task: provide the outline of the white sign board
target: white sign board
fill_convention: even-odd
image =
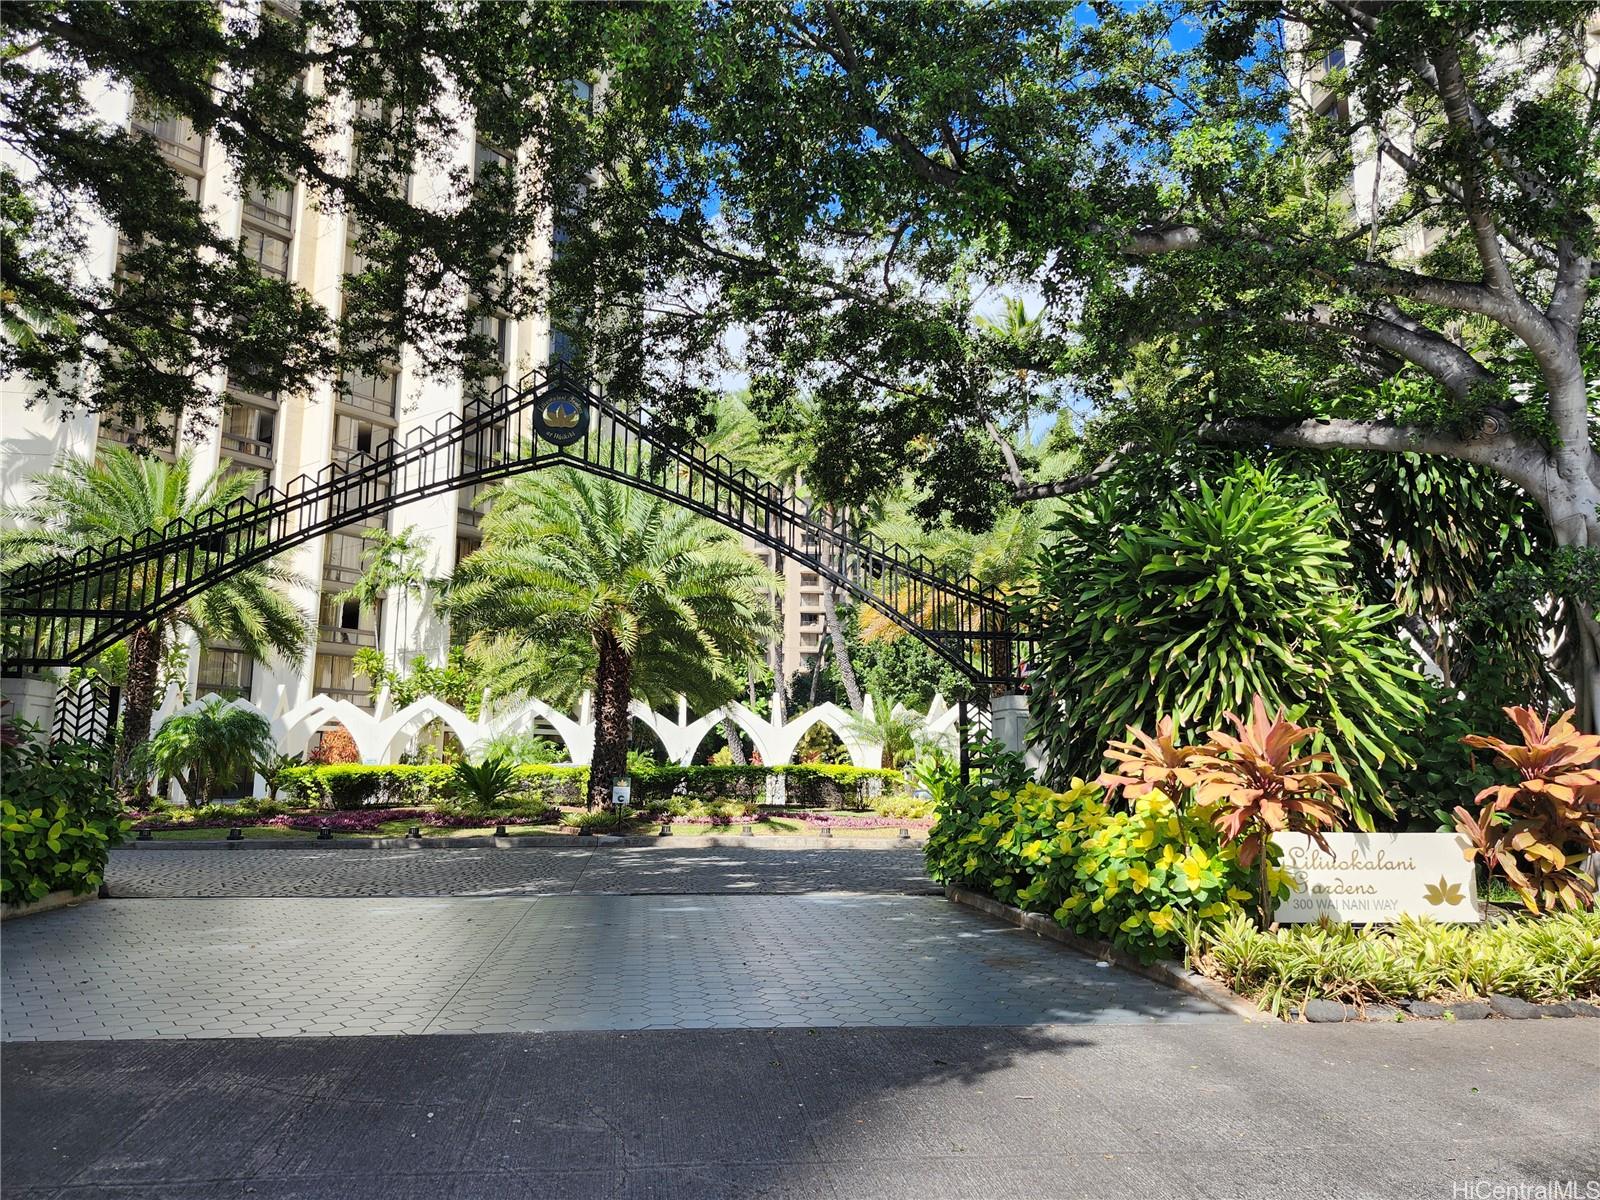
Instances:
[[[622,808],[629,806],[631,795],[631,786],[627,784],[615,784],[611,791],[611,802],[614,807]]]
[[[1275,919],[1281,923],[1309,923],[1324,918],[1350,923],[1394,922],[1406,915],[1429,918],[1442,923],[1479,922],[1482,918],[1473,863],[1465,857],[1467,839],[1454,833],[1326,833],[1326,852],[1309,835],[1278,833],[1272,838],[1282,851],[1279,867],[1289,874],[1292,893],[1278,905]]]

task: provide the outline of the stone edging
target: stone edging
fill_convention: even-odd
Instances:
[[[1108,944],[1077,935],[1043,914],[1027,912],[999,902],[990,897],[949,884],[945,890],[947,898],[953,902],[997,918],[1100,960],[1107,961],[1160,984],[1203,1000],[1247,1022],[1279,1024],[1276,1019],[1214,980],[1174,964],[1159,961],[1148,964]]]
[[[38,900],[16,906],[10,905],[0,906],[0,921],[18,919],[94,901],[100,898],[97,893],[77,894],[63,890],[48,893]]]
[[[680,846],[687,848],[749,847],[778,850],[815,849],[867,850],[922,849],[925,838],[900,839],[888,837],[862,838],[776,835],[710,835],[706,836],[610,835],[567,835],[475,836],[456,838],[368,838],[336,837],[325,840],[310,838],[192,839],[159,840],[159,832],[150,842],[129,838],[116,849],[160,850],[317,849],[518,849]]]

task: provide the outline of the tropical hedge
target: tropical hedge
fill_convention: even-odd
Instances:
[[[630,773],[634,804],[641,807],[664,803],[676,796],[709,800],[765,800],[768,778],[782,777],[789,806],[866,808],[872,796],[904,785],[899,772],[842,766],[798,764],[769,767],[706,766],[645,768]],[[290,768],[281,772],[279,787],[288,801],[341,810],[460,802],[463,798],[456,769],[449,765],[385,765],[337,764]],[[584,803],[589,774],[588,767],[540,764],[516,766],[516,784],[503,800],[508,807],[572,805]]]
[[[1109,803],[1103,787],[1077,779],[1059,791],[1032,782],[995,756],[1003,769],[986,784],[963,788],[950,772],[927,780],[940,814],[924,848],[930,875],[939,882],[961,886],[1026,910],[1050,915],[1073,932],[1118,946],[1146,961],[1182,957],[1193,926],[1250,912],[1255,900],[1254,872],[1240,862],[1239,845],[1222,843],[1214,826],[1193,808],[1180,809],[1164,794],[1155,791],[1126,807]]]

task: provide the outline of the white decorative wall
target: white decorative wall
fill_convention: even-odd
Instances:
[[[288,689],[279,687],[271,712],[244,698],[231,700],[232,706],[258,713],[268,721],[280,753],[304,754],[316,732],[338,722],[350,733],[364,764],[393,764],[414,745],[418,731],[436,719],[452,731],[470,755],[499,735],[553,727],[573,764],[588,765],[593,755],[594,723],[590,696],[584,696],[574,717],[539,699],[529,698],[490,708],[476,721],[451,704],[428,695],[391,714],[386,692],[370,714],[345,699],[319,694],[295,704],[288,703]],[[631,714],[658,737],[671,764],[690,765],[703,739],[727,717],[746,735],[765,765],[789,765],[804,735],[819,723],[833,730],[857,767],[879,767],[884,747],[846,711],[829,702],[776,724],[736,701],[691,720],[681,697],[675,719],[634,700]],[[895,714],[919,717],[925,740],[956,750],[958,712],[936,695],[924,717],[896,705]],[[175,714],[195,709],[209,696],[180,705],[175,687],[152,718],[152,734]],[[971,714],[976,727],[987,728],[989,715],[975,708]],[[876,703],[869,694],[864,701],[869,722]],[[264,780],[256,780],[257,792],[265,791]]]

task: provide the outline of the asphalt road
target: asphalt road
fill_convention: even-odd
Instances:
[[[1483,1189],[1573,1180],[1581,1190],[1600,1170],[1595,1119],[1600,1023],[1553,1021],[1266,1027],[1231,1022],[936,1030],[796,1029],[6,1045],[3,1054],[5,1200],[300,1200],[527,1200],[532,1197],[704,1200],[766,1198],[1045,1200],[1070,1197],[1360,1198],[1517,1196]]]

